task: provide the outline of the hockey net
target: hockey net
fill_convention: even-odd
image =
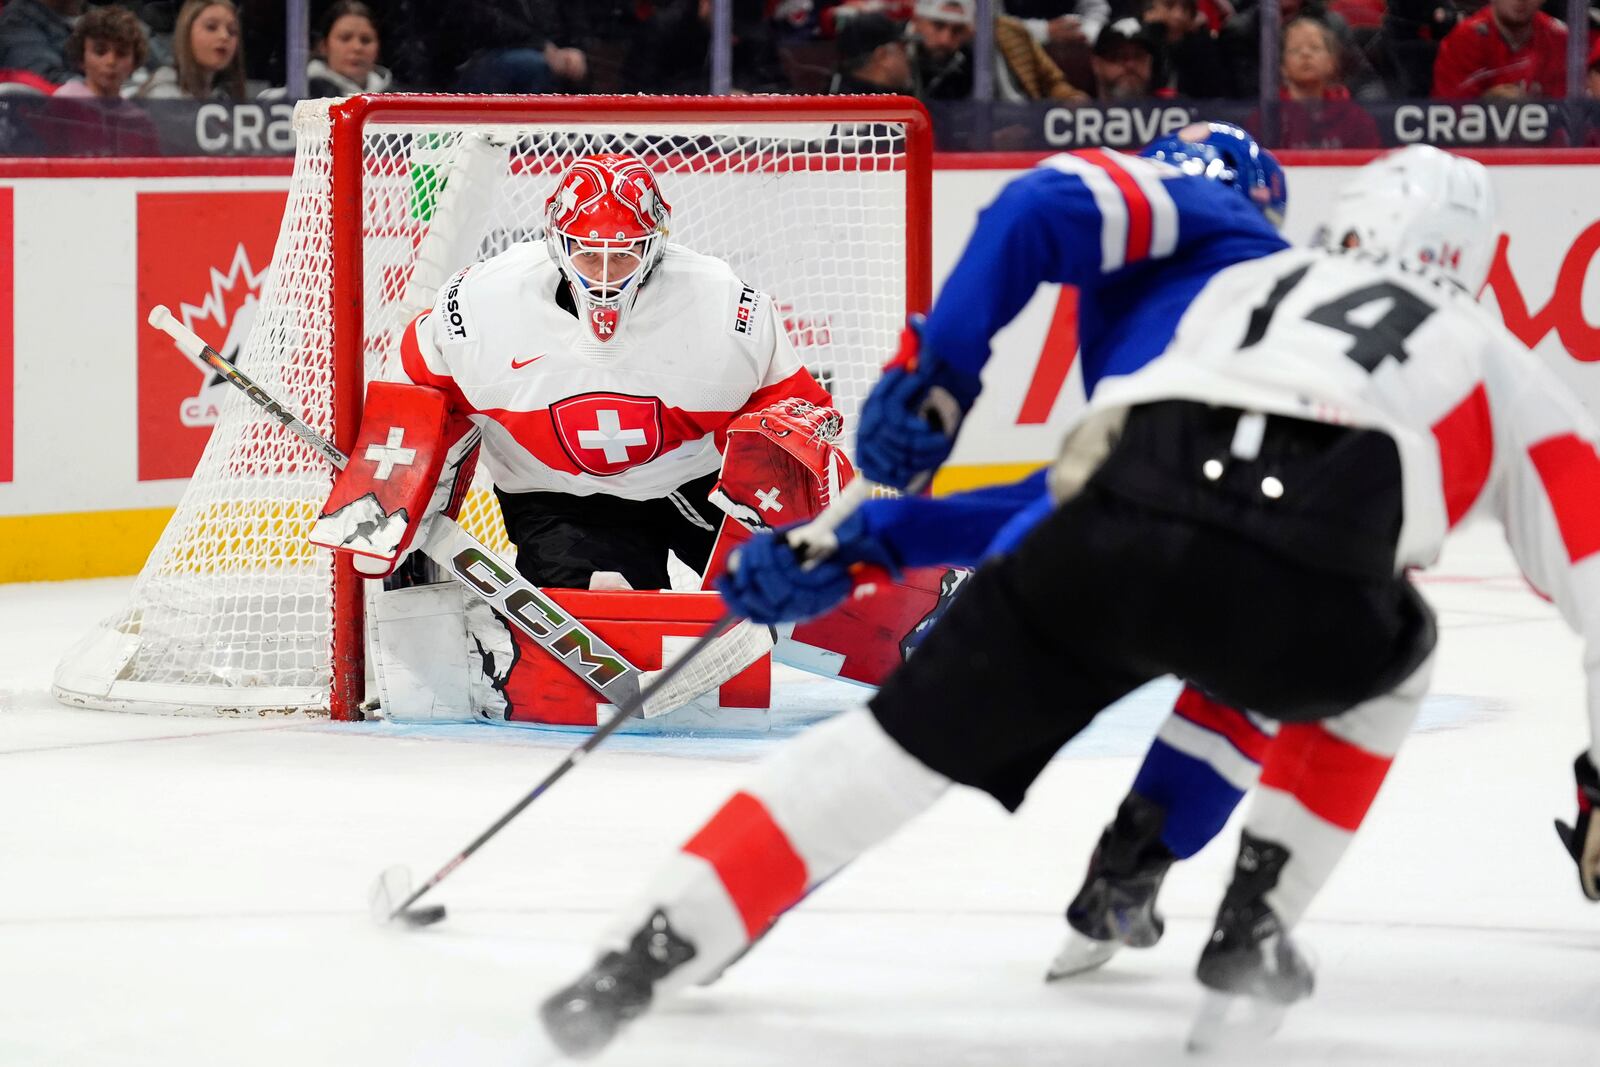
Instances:
[[[834,396],[845,417],[846,446],[861,401],[894,344],[906,312],[929,301],[929,139],[926,116],[915,103],[897,98],[600,98],[383,96],[301,103],[295,113],[297,147],[286,212],[256,318],[236,361],[269,392],[347,450],[353,440],[366,381],[383,374],[410,319],[432,305],[437,289],[457,268],[543,234],[543,205],[571,159],[595,151],[628,152],[647,160],[673,208],[671,241],[727,260],[747,283],[773,294],[799,355]],[[54,692],[66,702],[113,709],[208,714],[326,713],[353,718],[364,693],[362,634],[363,583],[304,537],[331,484],[332,471],[310,450],[236,393],[229,395],[187,492],[132,588],[129,603],[68,652],[57,670]],[[462,518],[468,529],[510,557],[497,506],[481,473]]]

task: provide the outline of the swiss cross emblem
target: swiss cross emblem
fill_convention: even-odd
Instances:
[[[550,412],[559,442],[568,456],[581,471],[598,476],[611,476],[654,459],[660,453],[663,437],[661,404],[659,399],[608,393],[590,393],[561,400],[551,405]]]

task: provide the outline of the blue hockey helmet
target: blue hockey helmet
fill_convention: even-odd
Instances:
[[[1141,152],[1141,156],[1164,161],[1187,173],[1205,177],[1239,189],[1277,229],[1282,227],[1287,207],[1287,184],[1283,169],[1276,159],[1242,128],[1223,122],[1196,122],[1152,143]]]

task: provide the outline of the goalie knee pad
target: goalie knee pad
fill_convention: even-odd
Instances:
[[[516,654],[509,628],[485,603],[469,600],[460,585],[447,583],[379,592],[371,598],[374,667],[383,717],[396,722],[463,722],[504,719],[507,705],[502,691]]]

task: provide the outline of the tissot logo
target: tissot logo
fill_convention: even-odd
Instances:
[[[464,304],[459,298],[460,289],[471,267],[467,267],[452,277],[446,288],[440,310],[448,337],[453,340],[464,341],[469,339],[469,334]]]
[[[747,335],[751,334],[753,330],[752,319],[756,303],[759,296],[758,291],[747,285],[742,287],[735,312],[733,327],[734,332]]]

